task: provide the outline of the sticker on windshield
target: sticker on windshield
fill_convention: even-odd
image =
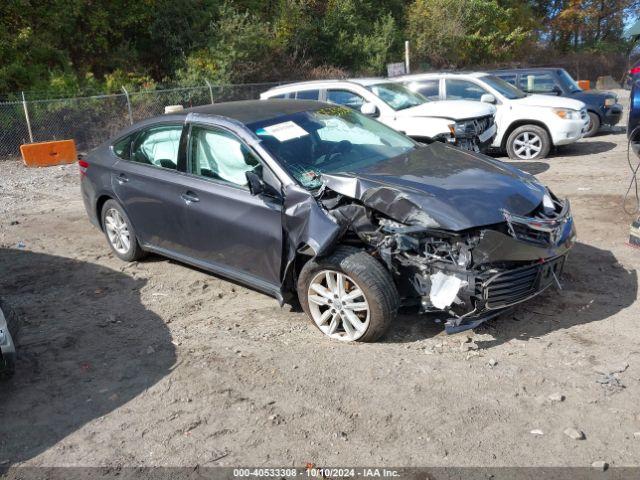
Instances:
[[[288,121],[278,124],[265,127],[261,129],[281,142],[285,142],[292,139],[302,137],[308,135],[309,133],[292,121]]]

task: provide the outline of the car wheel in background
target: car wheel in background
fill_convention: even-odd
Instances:
[[[590,121],[588,129],[583,136],[583,138],[588,138],[593,136],[599,131],[601,124],[599,116],[593,112],[588,112],[589,117]]]
[[[102,211],[102,224],[105,235],[110,246],[114,253],[121,259],[125,261],[133,261],[138,260],[144,257],[146,252],[141,248],[138,242],[133,225],[120,205],[114,200],[111,199],[105,202]]]
[[[544,158],[548,155],[551,147],[551,141],[549,135],[545,129],[536,125],[523,125],[512,131],[507,140],[506,145],[507,153],[510,158],[514,160],[536,160]]]
[[[318,329],[331,338],[348,342],[374,342],[385,333],[397,313],[399,301],[399,295],[391,276],[381,264],[366,252],[352,247],[340,246],[331,255],[311,260],[305,264],[300,273],[297,284],[298,297],[305,312],[312,320]]]

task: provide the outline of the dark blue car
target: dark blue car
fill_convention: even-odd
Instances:
[[[527,93],[544,94],[563,96],[579,100],[586,104],[590,120],[589,128],[583,137],[590,137],[596,134],[602,125],[615,125],[622,119],[623,109],[618,102],[618,97],[614,93],[592,90],[585,91],[581,89],[571,76],[563,68],[531,68],[529,69],[497,70],[492,73]]]
[[[630,109],[629,114],[627,132],[628,137],[630,138],[635,145],[640,145],[640,66],[636,66],[630,70],[629,75],[631,82]],[[633,149],[637,151],[637,147]]]

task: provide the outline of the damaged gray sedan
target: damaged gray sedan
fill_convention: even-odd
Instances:
[[[343,107],[308,101],[271,100],[236,102],[200,107],[151,119],[132,126],[79,162],[84,203],[91,221],[103,231],[114,253],[127,262],[139,259],[147,252],[155,252],[232,279],[278,298],[281,304],[296,298],[318,329],[329,337],[345,341],[375,341],[388,329],[401,306],[423,313],[433,312],[449,333],[470,328],[558,283],[565,259],[576,238],[568,201],[559,199],[532,176],[499,161],[437,142],[424,146],[363,115]]]

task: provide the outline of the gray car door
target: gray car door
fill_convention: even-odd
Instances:
[[[150,126],[132,135],[130,149],[126,159],[121,159],[114,164],[111,181],[113,190],[133,224],[139,240],[145,245],[168,253],[172,252],[181,253],[186,240],[185,232],[187,225],[185,202],[183,198],[186,175],[178,170],[180,142],[183,129],[183,124],[169,123]]]
[[[252,284],[262,290],[275,292],[280,284],[282,253],[282,201],[273,189],[274,194],[252,195],[247,185],[246,172],[252,171],[262,176],[269,173],[256,154],[233,133],[222,128],[193,124],[190,128],[187,150],[187,171],[189,175],[189,190],[194,197],[188,204],[188,255],[202,266]]]

